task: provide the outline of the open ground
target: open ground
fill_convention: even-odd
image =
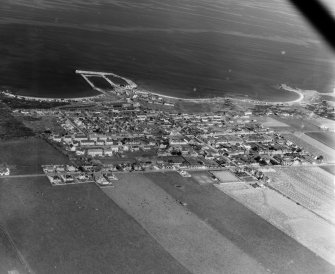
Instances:
[[[335,150],[332,149],[318,141],[302,133],[298,132],[297,132],[293,134],[291,133],[282,133],[281,135],[285,137],[286,139],[291,141],[300,147],[311,153],[316,156],[322,155],[325,161],[333,163],[335,163]]]
[[[5,163],[9,166],[11,170],[11,174],[30,174],[43,173],[41,166],[47,164],[65,164],[69,163],[68,159],[60,152],[55,149],[50,145],[43,140],[35,137],[31,137],[29,138],[24,138],[16,139],[8,141],[2,141],[0,144],[0,163]]]
[[[133,174],[128,174],[124,175],[118,175],[120,180],[116,182],[114,188],[104,188],[103,191],[132,216],[173,256],[193,273],[201,274],[204,273],[222,273],[223,268],[226,273],[267,273],[266,269],[253,258],[236,246],[234,242],[219,233],[188,210],[177,200],[168,194],[145,175]],[[191,180],[192,179],[182,177],[176,173],[171,173],[164,175],[158,172],[154,177],[159,180],[171,175],[176,185],[173,187],[178,187],[180,182]]]
[[[254,188],[248,184],[244,183],[233,183],[229,184],[221,184],[216,187],[221,190],[238,201],[294,239],[311,250],[324,259],[335,265],[335,227],[311,212],[275,191],[268,188]]]
[[[201,185],[193,181],[192,178],[183,179],[178,174],[174,174],[151,173],[146,175],[150,180],[163,189],[175,199],[187,204],[186,208],[205,222],[211,226],[221,234],[262,265],[274,273],[334,273],[335,267],[326,261],[317,256],[311,251],[259,216],[212,185]],[[177,189],[176,184],[182,186]]]
[[[267,173],[271,181],[269,185],[287,197],[298,203],[333,224],[335,224],[335,195],[334,176],[319,167],[280,167],[276,168],[276,172],[271,172]]]
[[[9,231],[13,241],[35,273],[177,273],[190,273],[170,255],[131,217],[127,214],[110,199],[94,184],[74,185],[62,187],[51,187],[46,178],[38,177],[39,178],[0,179],[0,224]]]
[[[311,137],[316,140],[320,142],[325,145],[334,150],[335,148],[335,133],[331,132],[309,132],[305,134],[310,137]]]
[[[24,265],[20,260],[19,257],[16,252],[15,247],[13,247],[9,239],[8,240],[8,236],[1,226],[0,227],[0,273],[9,273],[9,271],[17,271],[21,274],[28,274],[27,270]]]

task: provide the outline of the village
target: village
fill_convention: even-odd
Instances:
[[[181,113],[144,108],[139,104],[131,104],[119,102],[115,102],[103,107],[88,109],[19,110],[20,115],[35,117],[57,117],[59,129],[48,130],[43,136],[46,140],[69,157],[73,164],[72,166],[54,166],[50,163],[42,168],[53,185],[60,185],[95,181],[100,185],[112,185],[117,179],[117,173],[130,172],[178,171],[181,176],[190,177],[189,170],[205,170],[209,171],[228,170],[243,180],[260,182],[255,186],[261,186],[270,180],[260,169],[265,166],[320,165],[323,161],[322,155],[313,155],[291,141],[286,139],[274,130],[264,127],[256,121],[252,111],[204,113],[195,114]],[[214,180],[218,179],[211,173]]]

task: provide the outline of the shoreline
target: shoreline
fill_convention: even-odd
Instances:
[[[28,96],[11,93],[11,92],[7,90],[5,91],[0,91],[0,93],[5,95],[6,96],[19,99],[22,99],[34,101],[56,102],[76,101],[81,101],[95,99],[104,96],[104,94],[99,91],[101,94],[83,97],[72,97],[74,98],[68,97],[67,98],[63,97],[58,98],[52,97],[42,97]]]
[[[292,88],[285,84],[281,84],[279,89],[283,89],[287,91],[293,92],[299,95],[298,99],[287,101],[265,101],[254,99],[247,99],[236,98],[228,96],[221,97],[203,98],[184,98],[173,96],[166,95],[155,92],[144,90],[138,89],[132,91],[136,94],[149,95],[160,97],[166,99],[177,101],[182,101],[194,103],[205,102],[209,103],[227,100],[235,101],[240,102],[245,102],[257,104],[264,104],[268,105],[275,104],[292,104],[301,102],[305,98],[301,90]],[[73,97],[75,98],[67,97],[68,98],[63,97],[59,98],[53,97],[41,97],[29,96],[14,94],[8,91],[0,91],[3,94],[10,97],[20,99],[30,100],[51,102],[81,101],[89,100],[99,98],[104,96],[106,94],[99,88],[92,88],[97,91],[101,94],[91,96],[79,97]]]
[[[216,102],[219,100],[230,100],[234,101],[245,102],[261,104],[292,104],[301,102],[305,97],[304,98],[303,90],[297,88],[293,88],[285,84],[281,84],[278,89],[281,89],[292,92],[298,94],[299,97],[297,99],[286,101],[264,101],[255,99],[245,98],[247,99],[236,98],[228,96],[221,97],[203,98],[183,98],[172,96],[156,93],[158,92],[153,92],[145,90],[136,90],[136,93],[152,95],[167,99],[184,101],[189,102],[195,102],[193,103],[200,102]]]
[[[8,90],[0,92],[8,96],[13,97],[20,99],[46,101],[64,102],[69,101],[84,101],[99,98],[106,95],[107,92],[95,86],[88,78],[94,76],[101,77],[105,79],[110,83],[112,87],[116,87],[121,88],[125,91],[130,90],[136,94],[150,96],[156,96],[159,98],[176,101],[181,101],[195,103],[204,102],[211,103],[229,100],[237,102],[241,102],[266,105],[283,104],[288,105],[292,104],[299,103],[305,99],[304,92],[308,92],[298,88],[293,88],[285,84],[280,84],[278,88],[280,90],[282,89],[291,92],[295,93],[299,96],[297,99],[286,101],[265,101],[256,99],[246,98],[236,98],[229,96],[218,97],[208,98],[183,98],[161,94],[157,92],[148,91],[137,87],[136,83],[131,80],[113,73],[109,72],[102,72],[90,71],[76,70],[75,73],[78,74],[84,78],[92,88],[92,89],[97,91],[101,94],[91,96],[72,98],[63,98],[41,97],[27,96],[10,93]],[[106,75],[111,75],[115,77],[119,77],[128,83],[128,86],[122,88],[108,79],[106,79]]]

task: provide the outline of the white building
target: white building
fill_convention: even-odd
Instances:
[[[87,155],[94,157],[98,156],[102,156],[103,154],[103,149],[99,148],[95,148],[97,149],[88,149],[87,151]]]
[[[0,171],[0,176],[6,176],[10,175],[10,170],[7,166],[7,168],[1,168]]]
[[[110,148],[106,148],[108,149],[104,149],[104,155],[107,156],[112,156],[113,154],[113,150]]]

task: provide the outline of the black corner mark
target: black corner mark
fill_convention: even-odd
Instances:
[[[316,29],[327,41],[335,51],[335,20],[328,9],[321,3],[317,0],[289,0],[308,20]]]

